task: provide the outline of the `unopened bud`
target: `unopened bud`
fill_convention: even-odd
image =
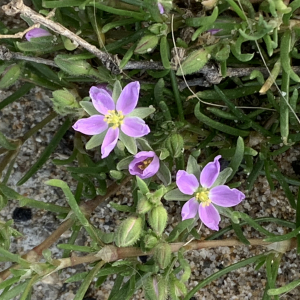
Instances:
[[[137,46],[134,52],[138,54],[143,54],[147,53],[152,52],[157,45],[159,41],[159,37],[155,35],[147,35],[143,37],[142,37]]]
[[[158,239],[152,234],[146,234],[143,239],[144,240],[144,244],[146,249],[149,250],[153,249],[157,244],[158,243]]]
[[[154,192],[155,193],[151,193],[148,197],[149,197],[149,201],[153,204],[156,205],[156,206],[161,204],[161,199],[164,195],[166,192],[166,190],[164,186],[162,187]]]
[[[145,289],[145,299],[148,300],[163,300],[167,299],[168,294],[167,285],[166,279],[163,276],[159,275],[155,275],[150,277],[149,276],[146,280]]]
[[[168,27],[165,23],[161,24],[163,23],[158,23],[154,24],[148,27],[148,30],[154,34],[158,36],[167,35],[168,33]]]
[[[68,74],[78,76],[83,75],[87,75],[92,74],[94,70],[93,69],[89,63],[83,60],[78,60],[72,59],[72,57],[68,55],[57,55],[54,60],[56,64],[57,64],[59,68]]]
[[[170,245],[168,243],[162,242],[164,243],[159,243],[155,248],[153,257],[155,261],[159,266],[161,269],[165,269],[169,265],[171,261],[171,257],[172,253]]]
[[[169,293],[172,299],[182,299],[186,295],[187,291],[185,284],[181,281],[177,279],[173,273],[170,274],[169,283]]]
[[[133,245],[139,238],[141,234],[142,230],[142,222],[143,224],[142,218],[134,216],[131,216],[122,222],[118,229],[116,233],[115,240],[116,245],[119,247],[125,247]]]
[[[168,215],[166,209],[161,205],[156,207],[155,207],[150,211],[148,220],[150,225],[154,231],[154,232],[160,236],[163,232],[167,224]]]

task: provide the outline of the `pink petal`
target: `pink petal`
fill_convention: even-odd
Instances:
[[[150,129],[141,118],[137,117],[125,117],[124,120],[123,124],[121,125],[121,129],[123,132],[125,134],[131,137],[136,137],[134,138],[141,137],[147,135],[150,131]]]
[[[202,222],[209,228],[217,231],[219,230],[219,226],[218,225],[221,219],[219,213],[215,207],[211,204],[208,206],[203,206],[201,203],[199,206],[199,216]]]
[[[108,124],[104,121],[104,116],[98,115],[94,115],[87,118],[78,120],[73,126],[73,129],[87,135],[94,135],[99,134],[106,130],[108,128]]]
[[[116,110],[118,111],[122,111],[123,115],[127,115],[129,113],[133,111],[137,104],[139,96],[140,85],[138,81],[127,84],[122,91],[116,105]]]
[[[114,129],[112,128],[113,127],[109,128],[103,141],[101,148],[101,154],[102,154],[101,158],[103,158],[107,157],[114,148],[116,145],[118,140],[119,134],[119,130],[118,128]]]
[[[28,40],[26,41],[30,41],[31,38],[34,38],[46,36],[51,36],[51,35],[47,30],[40,28],[35,28],[31,30],[26,33],[25,38]]]
[[[94,106],[96,110],[100,113],[104,115],[108,114],[108,111],[111,110],[115,110],[115,105],[113,100],[111,96],[105,89],[101,89],[95,86],[92,86],[89,93],[92,100]]]
[[[240,191],[234,188],[232,189],[225,185],[221,185],[213,188],[209,191],[209,197],[213,203],[223,207],[230,207],[234,206],[238,204],[244,199],[245,199],[245,195]]]
[[[151,177],[157,173],[159,169],[160,165],[158,156],[152,151],[141,151],[135,155],[135,157],[129,165],[129,173],[132,175],[136,175],[140,177],[141,179],[145,179]],[[149,158],[153,158],[152,162],[143,170],[139,168],[139,164]]]
[[[203,169],[200,175],[200,182],[201,186],[207,188],[211,187],[217,178],[220,172],[220,165],[219,160],[221,157],[221,155],[219,155],[215,157],[214,162],[211,162],[206,165]]]
[[[160,3],[158,3],[158,7],[161,15],[162,14],[164,13],[164,8],[162,4]]]
[[[190,219],[195,217],[197,215],[199,204],[195,199],[195,197],[194,197],[189,200],[183,205],[181,213],[182,217],[182,220]]]
[[[176,178],[176,183],[178,187],[181,192],[188,195],[192,195],[196,190],[199,186],[199,183],[195,175],[187,173],[187,172],[183,170],[179,170],[177,173]]]

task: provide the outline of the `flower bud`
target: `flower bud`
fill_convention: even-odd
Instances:
[[[153,207],[153,206],[150,202],[146,197],[141,197],[143,198],[140,198],[137,204],[137,213],[140,214],[144,214],[151,210]]]
[[[47,36],[51,36],[51,35],[47,30],[40,28],[35,28],[31,30],[26,33],[25,38],[28,40],[26,41],[30,41],[31,38],[35,38]]]
[[[166,209],[161,205],[156,207],[155,207],[151,210],[149,214],[148,219],[150,225],[154,231],[154,232],[160,236],[163,232],[167,224],[168,215]]]
[[[161,269],[165,269],[170,263],[171,261],[171,257],[172,253],[170,245],[168,243],[162,242],[164,243],[160,243],[155,247],[153,257],[155,261],[159,266]]]
[[[166,279],[162,276],[160,275],[154,275],[150,277],[149,276],[146,280],[145,289],[145,299],[148,300],[163,300],[167,299],[168,294],[167,285]]]
[[[181,135],[177,133],[173,133],[165,142],[165,146],[173,157],[176,158],[180,156],[183,152],[184,148],[184,141]]]
[[[122,222],[119,227],[116,233],[115,238],[115,242],[118,247],[125,247],[133,245],[139,238],[141,234],[142,230],[142,222],[143,224],[142,218],[134,216],[131,216]]]
[[[148,53],[153,51],[156,46],[157,46],[159,41],[159,37],[151,34],[152,35],[147,35],[141,38],[134,52],[137,54],[143,54]]]
[[[141,151],[135,155],[135,157],[129,165],[129,172],[131,175],[135,175],[141,178],[141,179],[145,179],[153,176],[158,172],[160,164],[159,162],[159,158],[157,156],[154,151]]]
[[[185,284],[181,281],[177,279],[173,273],[171,273],[170,276],[168,284],[169,288],[169,293],[172,299],[181,299],[186,295],[187,291]]]
[[[153,234],[149,233],[151,234],[146,234],[143,239],[144,243],[146,249],[149,250],[153,249],[157,244],[158,242],[158,240]]]
[[[148,30],[154,34],[158,36],[162,36],[165,35],[165,37],[168,33],[168,27],[165,23],[161,24],[162,23],[158,23],[154,24],[148,27]]]
[[[149,193],[151,194],[148,196],[149,201],[156,206],[161,205],[161,199],[164,195],[166,193],[166,189],[164,186],[160,188],[153,193]]]
[[[54,110],[60,115],[64,115],[77,112],[77,109],[81,107],[80,106],[76,99],[78,96],[76,92],[77,91],[64,89],[62,90],[57,90],[53,92],[52,91],[53,98],[51,98],[52,101],[54,106]]]
[[[75,60],[69,55],[57,55],[54,59],[55,63],[57,64],[59,68],[68,74],[77,76],[93,74],[95,70],[93,69],[89,63],[83,60]]]

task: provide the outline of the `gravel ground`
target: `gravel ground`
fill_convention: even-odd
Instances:
[[[60,119],[56,118],[41,131],[23,145],[15,164],[9,185],[22,195],[49,203],[54,203],[60,205],[67,205],[64,196],[60,190],[43,184],[47,179],[58,178],[66,181],[74,189],[75,183],[62,166],[56,166],[49,161],[28,181],[20,187],[16,187],[16,182],[21,178],[50,141],[61,123]],[[10,249],[12,253],[25,253],[43,241],[59,226],[61,220],[57,219],[55,214],[35,209],[19,211],[18,201],[10,201],[7,207],[0,211],[0,218],[4,221],[15,218],[14,228],[23,234],[23,237],[12,240]],[[220,277],[194,295],[196,300],[231,299],[261,299],[266,282],[266,273],[264,269],[254,270],[253,264]],[[0,131],[9,137],[14,138],[22,135],[47,115],[51,109],[50,93],[37,87],[27,95],[0,112]],[[195,251],[185,254],[191,265],[192,273],[188,286],[188,290],[192,289],[199,282],[219,270],[243,259],[262,253],[263,249],[255,247],[242,246],[238,247],[225,247],[213,249]],[[295,221],[295,213],[291,208],[281,188],[277,185],[276,191],[270,191],[266,178],[261,176],[255,184],[254,188],[245,200],[235,209],[244,212],[253,217],[264,217],[271,216],[291,221]],[[32,300],[73,300],[80,284],[76,283],[64,284],[65,279],[77,272],[85,271],[89,266],[79,266],[46,278],[34,286]],[[278,286],[282,286],[294,280],[299,278],[299,259],[295,249],[283,255],[277,282]],[[118,213],[108,204],[97,209],[90,220],[104,231],[113,231],[126,214]],[[300,148],[298,145],[281,155],[277,157],[276,161],[284,175],[296,177],[290,164],[300,155]],[[98,290],[92,287],[87,293],[87,299],[103,300],[107,299],[113,285],[115,276],[111,276]],[[180,205],[175,202],[165,202],[164,204],[168,211],[169,217],[167,229],[169,233],[180,220]],[[129,185],[123,189],[109,200],[121,204],[133,201]],[[52,158],[62,157],[71,153],[68,147],[68,137],[66,136],[65,142],[59,145]],[[282,234],[287,230],[272,223],[264,228],[278,234]],[[279,299],[298,299],[300,293],[298,287],[291,292],[284,295]],[[244,233],[247,238],[261,237],[258,233],[249,227],[244,227]],[[0,101],[11,95],[18,85],[8,90],[0,91]],[[88,245],[89,240],[83,231],[78,238],[78,245]],[[50,249],[55,259],[61,257],[62,252],[54,246]],[[60,238],[59,243],[66,243],[72,232],[68,231]],[[229,220],[223,217],[219,228],[227,227]],[[202,227],[201,233],[204,238],[211,233],[207,228]],[[138,290],[133,299],[144,299],[142,292]],[[9,263],[0,263],[0,270],[8,267]],[[297,188],[291,187],[292,192],[296,195]],[[244,182],[245,177],[235,179]],[[18,23],[19,19],[13,19],[14,24]],[[0,18],[4,17],[0,9]],[[224,239],[232,235],[223,235]]]
[[[73,189],[75,184],[63,167],[54,165],[50,161],[28,181],[20,187],[16,187],[16,182],[21,178],[50,141],[62,121],[58,118],[50,123],[34,137],[29,139],[23,146],[15,164],[9,185],[22,195],[39,200],[60,205],[67,205],[61,190],[48,186],[43,183],[52,177],[66,180]],[[199,291],[195,296],[196,300],[227,299],[261,299],[266,281],[266,274],[264,269],[254,270],[254,266],[250,265],[222,277]],[[9,137],[21,136],[50,112],[51,104],[49,92],[36,87],[27,95],[1,111],[0,130]],[[21,232],[24,236],[12,241],[11,249],[13,253],[24,253],[41,242],[58,227],[61,221],[54,214],[32,208],[32,218],[27,221],[21,220],[16,210],[18,206],[18,201],[10,201],[8,206],[0,212],[2,220],[17,219],[13,227]],[[225,247],[213,249],[194,251],[186,254],[193,272],[188,285],[189,290],[206,277],[229,265],[262,252],[260,248],[243,246],[245,247]],[[235,209],[244,212],[253,217],[261,217],[270,216],[295,221],[295,215],[279,186],[272,192],[265,177],[261,176],[246,199]],[[32,300],[41,299],[51,299],[72,300],[79,287],[78,283],[65,284],[64,280],[75,273],[84,271],[88,266],[79,266],[47,278],[34,286]],[[126,217],[126,213],[118,213],[108,204],[96,209],[91,221],[104,231],[113,231],[122,219]],[[282,286],[294,280],[299,278],[299,260],[295,249],[284,255],[279,271],[278,285]],[[284,175],[295,177],[291,164],[300,153],[300,148],[297,146],[282,155],[277,157],[276,161]],[[107,299],[114,282],[113,275],[98,290],[91,288],[86,295],[98,300]],[[168,231],[172,230],[180,220],[180,205],[175,202],[164,202],[165,206],[169,212]],[[133,200],[129,185],[123,189],[110,199],[120,204],[129,203]],[[69,154],[70,150],[66,146],[67,140],[56,149],[52,158],[61,157]],[[287,230],[272,223],[265,228],[277,234],[282,234]],[[249,227],[244,227],[244,233],[247,238],[259,237],[258,233]],[[291,299],[300,294],[297,288],[291,292],[282,296],[281,299]],[[78,240],[78,245],[88,245],[88,240],[83,231]],[[61,257],[61,251],[55,247],[51,247],[53,258]],[[13,92],[13,89],[0,92],[1,101]],[[211,233],[207,228],[202,227],[201,233],[204,238]],[[65,242],[72,232],[68,231],[62,237],[59,243]],[[229,220],[223,217],[220,227],[222,228],[229,224]],[[139,290],[133,299],[143,299],[143,294]],[[9,263],[1,263],[1,269],[8,267]],[[292,192],[296,194],[298,188],[292,187]],[[244,177],[236,179],[244,182]],[[223,238],[232,236],[228,233]],[[31,217],[27,210],[27,218]]]

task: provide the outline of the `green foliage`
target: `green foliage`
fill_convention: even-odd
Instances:
[[[278,288],[277,277],[283,254],[296,244],[300,252],[300,192],[295,196],[295,188],[300,186],[299,178],[289,178],[280,163],[300,140],[299,127],[299,56],[298,49],[300,32],[298,24],[300,1],[267,0],[256,6],[247,0],[219,2],[210,1],[191,1],[187,13],[185,1],[155,0],[90,1],[73,0],[55,1],[31,0],[35,15],[20,12],[24,21],[14,23],[14,28],[9,28],[10,22],[0,22],[0,34],[9,35],[1,39],[0,57],[0,89],[10,93],[0,103],[3,113],[24,103],[18,99],[33,96],[28,94],[36,85],[52,92],[52,111],[36,125],[25,124],[29,130],[20,136],[14,136],[14,129],[1,127],[0,138],[0,209],[9,208],[8,204],[15,200],[19,205],[54,213],[63,221],[59,228],[26,256],[11,252],[10,246],[20,234],[14,229],[12,220],[0,221],[0,261],[18,264],[0,274],[1,299],[12,299],[17,296],[22,300],[29,300],[35,283],[52,273],[83,263],[89,264],[88,271],[71,276],[66,282],[82,281],[74,300],[83,299],[95,278],[97,288],[111,275],[117,274],[108,300],[131,299],[138,289],[144,288],[145,299],[190,299],[199,290],[225,274],[253,263],[259,268],[266,268],[266,285],[262,299],[275,299],[300,285],[298,279]],[[219,154],[227,163],[209,189],[226,184],[231,188],[241,189],[250,197],[261,182],[260,176],[265,176],[271,191],[278,189],[286,196],[285,211],[295,210],[297,219],[288,221],[271,217],[253,218],[244,212],[246,205],[238,208],[216,206],[219,213],[232,224],[217,232],[205,237],[207,231],[197,230],[197,220],[193,218],[180,221],[180,216],[168,216],[172,200],[175,213],[180,212],[182,204],[194,197],[195,193],[183,194],[176,184],[176,171],[184,170],[200,179],[200,170],[214,159]],[[127,114],[128,118],[144,118],[151,131],[148,135],[136,138],[121,132],[115,148],[108,157],[101,159],[99,149],[105,140],[106,131],[93,136],[76,132],[72,141],[72,153],[66,158],[53,160],[53,155],[74,123],[79,119],[100,114],[89,97],[89,87],[104,83],[112,90],[112,99],[116,105],[124,85],[139,80],[141,88],[137,108]],[[57,116],[65,118],[49,142],[24,172],[16,185],[22,185],[35,175],[52,159],[59,177],[62,169],[70,174],[71,181],[67,183],[57,176],[46,183],[62,190],[66,198],[65,206],[49,203],[15,189],[12,178],[19,152],[25,142],[39,131],[47,133],[46,125]],[[229,245],[258,243],[248,237],[242,229],[246,224],[263,235],[260,244],[269,251],[227,266],[198,283],[192,290],[185,287],[191,276],[191,268],[183,252],[207,247],[206,242],[219,239],[214,245],[228,242],[225,233],[232,231],[237,239],[228,241]],[[159,168],[155,176],[141,179],[138,175],[130,176],[128,165],[140,151],[154,151],[159,159]],[[105,231],[90,217],[97,207],[100,211],[106,198],[118,222]],[[29,41],[13,39],[8,36],[26,30],[24,20],[29,26],[39,24],[52,35],[34,38]],[[61,241],[56,247],[64,250],[62,258],[53,258],[48,248],[57,241],[64,231],[72,227],[72,233],[68,241]],[[131,178],[129,203],[111,201],[113,195],[119,196],[118,189]],[[78,244],[81,229],[88,237],[86,245]],[[273,232],[269,223],[284,227],[284,233]],[[136,258],[142,255],[152,256],[142,263]],[[143,161],[137,168],[143,171],[149,166]],[[134,97],[128,92],[126,100],[129,106]],[[46,262],[39,262],[42,253]],[[106,101],[103,94],[99,105]],[[254,206],[260,200],[253,198]],[[27,111],[24,106],[25,121]]]

